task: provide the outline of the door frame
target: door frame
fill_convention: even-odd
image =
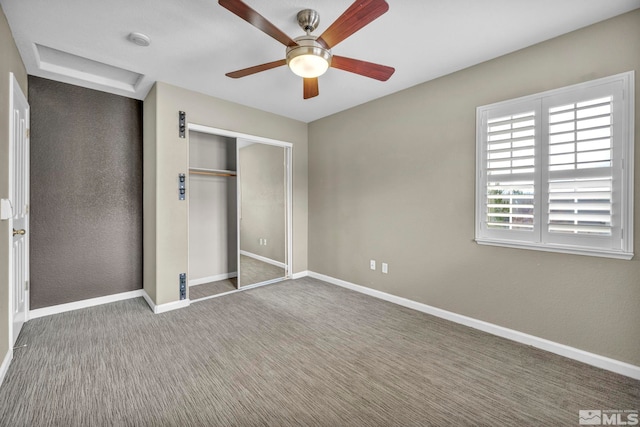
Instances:
[[[25,242],[25,262],[26,266],[25,279],[28,283],[30,280],[30,261],[29,257],[30,247],[30,226],[29,222],[30,212],[30,204],[29,202],[30,190],[29,186],[30,182],[30,134],[30,108],[28,101],[21,88],[14,74],[10,71],[9,104],[9,154],[8,158],[9,162],[8,168],[9,180],[9,199],[13,205],[16,197],[13,193],[14,179],[14,165],[15,161],[14,138],[15,132],[13,115],[16,102],[15,96],[21,97],[26,106],[25,118],[26,122],[26,155],[27,159],[25,171],[26,199],[26,206],[27,204],[25,227],[26,232],[24,236]],[[9,325],[9,346],[11,350],[15,344],[14,329],[14,277],[13,267],[14,265],[12,245],[13,247],[13,236],[11,233],[8,240],[9,282],[9,311],[8,315]],[[24,324],[29,320],[30,300],[30,285],[25,291],[25,313]],[[9,234],[13,229],[14,223],[12,215],[8,222]]]
[[[258,143],[283,147],[285,152],[286,166],[286,207],[285,211],[286,221],[286,242],[287,246],[286,253],[286,266],[285,277],[246,286],[240,286],[237,290],[244,290],[284,280],[291,279],[293,275],[293,250],[292,246],[293,240],[293,186],[292,182],[293,158],[293,144],[289,142],[242,133],[193,123],[188,123],[186,130],[227,137]],[[237,219],[237,237],[238,247],[237,254],[238,284],[240,275],[240,218],[238,214]],[[237,204],[239,205],[241,199],[237,196]],[[238,150],[238,144],[236,144],[236,159]],[[239,192],[240,185],[236,186]]]

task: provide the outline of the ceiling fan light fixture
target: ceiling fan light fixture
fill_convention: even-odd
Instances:
[[[330,50],[323,47],[315,41],[315,37],[311,36],[301,36],[295,40],[299,45],[287,48],[286,57],[287,63],[292,72],[297,75],[304,78],[314,78],[320,76],[325,73],[331,64],[331,54]]]
[[[313,54],[304,54],[293,57],[288,64],[292,72],[297,75],[304,78],[314,78],[320,76],[326,72],[329,67],[329,63],[324,57]]]

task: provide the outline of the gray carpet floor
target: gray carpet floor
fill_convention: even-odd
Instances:
[[[25,324],[17,345],[28,345],[18,350],[0,391],[0,425],[5,426],[484,426],[578,426],[578,409],[640,409],[640,382],[306,277],[203,301],[181,310],[154,315],[141,298],[35,319]]]

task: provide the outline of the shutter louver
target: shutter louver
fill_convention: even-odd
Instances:
[[[612,183],[613,179],[612,160],[612,97],[606,97],[583,102],[569,104],[549,109],[549,155],[548,204],[548,232],[610,236],[612,231],[612,200],[613,194]]]
[[[487,179],[485,204],[486,208],[486,227],[493,229],[500,229],[532,231],[534,222],[533,206],[534,190],[535,155],[535,111],[525,113],[490,119],[487,123],[486,167]]]

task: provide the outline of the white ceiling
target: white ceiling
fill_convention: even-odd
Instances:
[[[640,0],[389,0],[389,12],[332,49],[335,54],[396,67],[396,73],[386,82],[381,82],[332,68],[319,79],[320,96],[306,100],[302,99],[302,81],[284,66],[240,79],[229,79],[224,73],[284,58],[285,47],[220,6],[216,0],[0,0],[22,57],[29,74],[144,100],[154,81],[160,81],[303,121],[309,122],[383,96],[557,36],[640,7]],[[353,0],[284,0],[274,1],[244,0],[251,6],[292,38],[303,34],[296,21],[296,14],[300,9],[311,8],[320,12],[320,27],[313,33],[318,36],[351,4]],[[91,78],[82,68],[96,65],[89,62],[83,66],[82,58],[110,65],[107,69],[118,76],[116,67],[143,75],[134,87]],[[36,45],[81,57],[71,57],[76,70],[66,70],[40,59]],[[151,47],[141,47],[127,41],[128,34],[135,31],[144,33],[151,38]]]

